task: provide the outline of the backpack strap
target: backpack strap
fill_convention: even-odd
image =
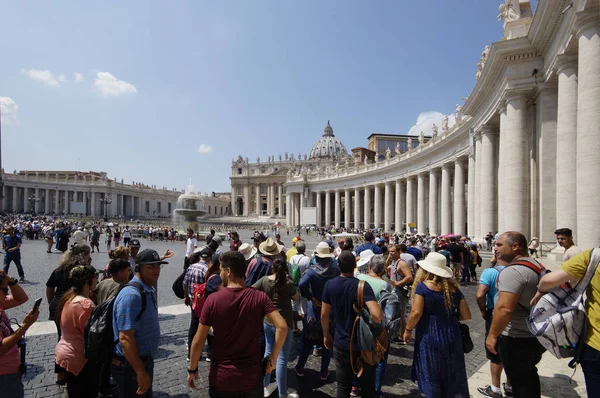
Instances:
[[[364,288],[365,282],[364,280],[360,280],[358,284],[357,291],[358,308],[361,310],[364,308]]]
[[[365,281],[359,280],[357,291],[357,305],[354,305],[354,310],[357,314],[354,322],[351,335],[350,346],[350,358],[351,366],[353,373],[360,377],[362,373],[363,369],[359,359],[357,363],[354,358],[353,347],[355,339],[356,333],[356,329],[358,325],[360,317],[360,312],[364,307],[364,287]]]
[[[132,286],[136,288],[140,294],[141,296],[141,309],[140,313],[136,316],[136,322],[140,322],[139,321],[142,315],[146,309],[147,302],[146,297],[146,293],[142,284],[138,283],[139,282],[130,281],[126,286]]]
[[[546,269],[542,264],[538,262],[539,266],[540,267],[537,266],[533,263],[529,261],[523,260],[518,260],[510,263],[509,266],[516,265],[524,266],[525,267],[530,269],[536,273],[539,277],[541,275],[542,271]]]

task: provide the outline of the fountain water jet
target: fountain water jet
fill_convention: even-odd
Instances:
[[[173,223],[177,231],[185,233],[189,227],[196,232],[199,230],[199,226],[198,217],[206,215],[204,203],[201,195],[194,192],[194,188],[191,184],[187,186],[185,193],[179,196],[176,207],[173,212]]]

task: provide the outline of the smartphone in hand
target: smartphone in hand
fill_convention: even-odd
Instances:
[[[37,298],[34,304],[33,311],[34,312],[39,309],[40,305],[42,301],[42,298],[38,298],[38,300]]]

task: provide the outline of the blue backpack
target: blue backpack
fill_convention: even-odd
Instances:
[[[264,261],[262,257],[258,257],[255,265],[247,276],[246,279],[246,285],[251,286],[259,280],[264,276],[268,276],[270,274],[272,263],[267,261]]]

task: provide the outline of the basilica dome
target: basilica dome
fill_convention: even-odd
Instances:
[[[348,156],[347,150],[339,139],[337,139],[333,133],[333,130],[328,121],[321,139],[314,144],[310,153],[310,159],[330,158],[343,157]]]

